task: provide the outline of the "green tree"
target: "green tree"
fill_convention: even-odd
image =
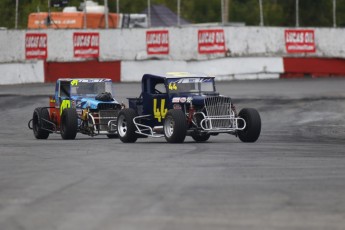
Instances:
[[[277,0],[265,0],[264,3],[263,12],[264,10],[264,22],[265,26],[279,26],[283,25],[285,21],[284,10],[283,6],[280,4],[279,4]]]
[[[319,1],[311,0],[304,0],[300,1],[300,26],[305,26],[309,27],[316,25],[321,27],[325,27],[326,26],[330,27],[333,25],[332,14],[332,0],[317,0]]]
[[[337,25],[341,27],[345,27],[345,0],[337,0]]]
[[[259,25],[260,21],[259,12],[259,4],[258,0],[233,0],[231,5],[230,8],[230,22],[243,22],[247,25]]]
[[[14,28],[15,24],[15,5],[12,0],[4,0],[0,1],[0,27],[13,28]]]

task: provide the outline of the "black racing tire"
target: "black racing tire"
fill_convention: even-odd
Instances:
[[[210,138],[210,134],[194,133],[192,133],[191,136],[196,142],[205,142]]]
[[[43,108],[39,107],[34,110],[32,123],[33,131],[34,135],[36,139],[46,139],[49,137],[50,131],[46,130],[47,129],[51,129],[51,125],[47,122],[46,123],[43,119],[50,121],[50,119],[49,112],[47,108]]]
[[[60,127],[61,137],[65,140],[71,140],[75,139],[76,136],[78,131],[78,115],[75,108],[68,108],[64,109],[61,115]]]
[[[135,132],[137,129],[133,121],[136,115],[136,113],[133,109],[129,108],[125,109],[122,109],[119,114],[117,118],[117,126],[119,139],[124,143],[133,143],[137,141],[138,136]]]
[[[170,109],[166,115],[163,126],[165,139],[170,143],[183,143],[185,139],[187,131],[187,126],[186,117],[182,110],[178,110]]]
[[[107,134],[107,137],[110,139],[114,139],[119,137],[118,134]]]
[[[237,132],[238,134],[239,139],[243,142],[256,142],[258,139],[260,135],[261,131],[261,119],[259,114],[257,110],[250,108],[245,108],[240,111],[240,112],[238,116],[242,118],[246,121],[246,126],[244,130],[240,130]],[[239,122],[239,127],[241,127],[241,126],[243,122]]]

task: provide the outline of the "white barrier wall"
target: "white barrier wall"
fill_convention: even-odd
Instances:
[[[13,62],[20,62],[25,61],[25,35],[26,31],[20,30],[0,30],[0,63]]]
[[[217,80],[229,79],[278,78],[280,73],[284,73],[283,58],[290,57],[304,57],[340,58],[345,59],[345,30],[334,28],[297,28],[301,32],[294,33],[296,28],[260,27],[198,27],[134,29],[86,30],[60,30],[56,29],[34,30],[0,30],[0,84],[12,84],[32,82],[43,82],[45,78],[44,73],[44,62],[31,59],[28,55],[36,55],[48,62],[77,62],[87,60],[91,57],[75,57],[74,38],[75,33],[96,34],[97,41],[96,55],[92,59],[97,58],[99,62],[121,60],[121,81],[138,81],[144,73],[163,73],[169,71],[203,72],[217,76]],[[223,47],[222,52],[202,54],[198,49],[198,39],[199,31],[213,31],[221,31],[223,37],[222,44],[217,43],[212,45]],[[169,41],[164,48],[168,50],[167,54],[147,54],[147,34],[153,34],[158,30],[162,34],[168,34]],[[293,35],[291,47],[299,49],[305,47],[313,48],[311,52],[287,52],[287,34],[291,30]],[[78,52],[95,52],[94,47],[77,47]],[[312,43],[306,43],[306,35],[312,34]],[[33,49],[26,47],[26,40],[31,38],[33,43],[28,43]],[[314,72],[327,73],[323,70],[318,69]],[[301,37],[305,39],[303,43],[298,44]],[[344,73],[342,69],[334,73]],[[40,44],[38,48],[33,46]],[[307,73],[313,72],[308,69]]]
[[[44,82],[44,62],[42,61],[29,61],[31,62],[15,63],[0,63],[0,84],[12,84],[33,83]]]
[[[169,55],[148,55],[146,51],[146,31],[156,30],[158,29],[127,29],[105,30],[26,30],[0,30],[0,62],[21,62],[25,60],[25,33],[46,33],[48,38],[47,61],[79,61],[82,59],[73,57],[73,32],[98,32],[100,37],[100,51],[99,58],[101,61],[112,60],[121,60],[130,61],[137,60],[154,59],[191,61],[192,60],[208,60],[216,58],[224,57],[225,53],[217,54],[198,54],[198,30],[203,29],[223,29],[224,31],[226,48],[230,51],[229,55],[232,57],[272,57],[291,56],[314,57],[331,57],[345,58],[345,44],[344,40],[345,34],[345,29],[323,28],[312,28],[315,32],[315,37],[316,53],[289,54],[286,52],[284,32],[287,28],[263,27],[212,27],[207,28],[201,27],[188,27],[184,28],[159,28],[158,30],[169,30]]]
[[[158,60],[154,61],[150,60],[142,61],[122,61],[121,70],[121,81],[126,82],[139,81],[144,73],[159,74],[175,71],[180,72],[184,72],[205,73],[216,76],[216,80],[243,79],[258,79],[279,78],[279,74],[284,72],[283,59],[281,58],[224,58],[220,59],[201,61],[193,61],[189,62],[185,61],[180,61]]]

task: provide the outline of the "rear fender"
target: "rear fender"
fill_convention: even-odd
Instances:
[[[51,121],[56,124],[57,127],[60,127],[60,109],[56,107],[56,101],[54,97],[52,96],[50,96],[49,103],[50,101],[50,106],[49,110],[50,118]]]

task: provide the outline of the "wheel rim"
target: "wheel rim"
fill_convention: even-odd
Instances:
[[[165,134],[167,137],[171,137],[173,135],[174,131],[174,119],[173,121],[172,117],[167,117],[164,124],[165,124],[164,126],[164,130]]]
[[[119,119],[118,126],[118,134],[122,137],[126,135],[127,131],[127,122],[124,116],[122,114],[121,116],[117,118]]]

